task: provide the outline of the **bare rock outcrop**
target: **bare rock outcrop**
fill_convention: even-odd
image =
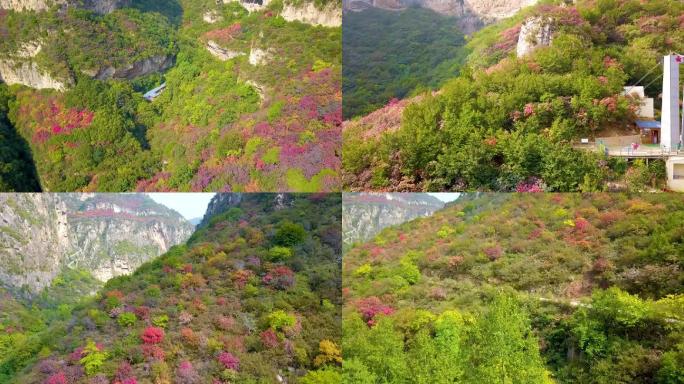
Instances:
[[[313,3],[305,3],[301,5],[296,5],[286,4],[281,12],[281,16],[287,21],[297,21],[308,24],[317,26],[334,27],[340,27],[342,24],[342,10],[336,5],[331,3],[322,9],[318,9]]]
[[[68,194],[39,193],[35,194],[0,194],[0,283],[13,289],[23,289],[32,294],[38,293],[52,282],[65,267],[85,269],[102,282],[113,277],[133,272],[138,266],[168,250],[172,246],[184,242],[192,233],[194,227],[177,213],[141,194],[114,195],[106,194]]]
[[[229,60],[237,57],[246,55],[245,52],[236,51],[224,48],[214,41],[209,39],[206,46],[207,50],[214,56],[223,61]]]
[[[521,27],[516,49],[517,57],[522,57],[530,53],[536,49],[543,46],[549,46],[553,40],[552,21],[539,17],[534,17],[525,21]]]
[[[71,83],[71,79],[56,79],[46,71],[42,69],[34,62],[21,60],[7,59],[2,59],[0,62],[0,81],[4,82],[9,85],[18,84],[24,85],[36,89],[54,89],[60,91],[64,91]]]

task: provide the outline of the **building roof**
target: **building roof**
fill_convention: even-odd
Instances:
[[[659,121],[649,121],[637,120],[636,123],[637,127],[641,128],[656,129],[660,129],[661,127],[661,122]]]

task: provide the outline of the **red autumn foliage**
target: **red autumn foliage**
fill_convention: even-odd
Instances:
[[[264,284],[268,285],[277,289],[285,290],[291,287],[295,284],[295,278],[294,273],[289,267],[280,265],[276,267],[271,270],[264,276],[262,280]]]
[[[498,245],[494,245],[496,246],[486,248],[485,247],[484,252],[488,258],[492,261],[494,261],[498,259],[502,256],[503,252],[502,246]]]
[[[39,143],[43,143],[54,135],[66,135],[71,134],[74,130],[88,127],[91,124],[94,117],[94,113],[86,110],[68,109],[64,109],[62,105],[55,100],[51,100],[49,109],[50,113],[49,116],[41,115],[42,119],[36,119],[36,122],[39,126],[33,136],[33,140]]]
[[[156,327],[147,327],[141,336],[142,339],[145,344],[156,344],[161,343],[164,339],[165,334],[163,329]]]
[[[271,349],[279,346],[279,342],[278,337],[277,335],[273,329],[270,328],[260,333],[260,337],[261,341],[265,348]]]
[[[183,272],[187,273],[191,273],[193,270],[192,264],[185,264],[183,267]]]
[[[593,272],[600,274],[607,271],[610,267],[610,262],[606,259],[602,257],[598,257],[593,264],[592,269]]]
[[[603,212],[599,214],[599,221],[603,226],[607,226],[625,218],[626,214],[622,211],[616,210],[609,211]]]
[[[146,320],[149,319],[150,313],[150,308],[146,306],[139,306],[134,309],[134,313],[138,319],[142,320]]]
[[[575,230],[580,232],[584,232],[590,228],[590,223],[585,219],[581,217],[579,217],[575,219]]]
[[[249,280],[254,274],[251,270],[246,270],[242,269],[244,270],[238,270],[232,273],[232,279],[237,288],[241,289],[245,287],[245,286]]]
[[[464,257],[462,256],[453,256],[448,259],[448,266],[451,268],[456,268],[461,265],[464,261]]]
[[[206,38],[220,41],[221,42],[226,42],[233,39],[238,36],[242,32],[242,28],[240,23],[236,23],[228,27],[208,32],[205,35]]]
[[[122,299],[124,298],[124,294],[121,291],[117,290],[113,290],[105,293],[105,296],[108,298],[115,297],[121,300]]]
[[[115,382],[122,382],[127,379],[133,377],[133,369],[131,365],[126,361],[123,361],[117,368],[117,370],[114,377]]]
[[[231,317],[221,315],[221,316],[217,317],[216,322],[215,320],[216,327],[220,329],[225,331],[229,330],[233,328],[235,324],[235,320]]]
[[[238,371],[240,363],[239,359],[230,353],[228,352],[222,352],[217,358],[218,361],[227,369]]]
[[[68,384],[67,379],[64,373],[65,372],[59,372],[55,374],[54,374],[47,378],[47,379],[44,384]]]
[[[182,328],[180,331],[181,338],[185,341],[184,342],[192,346],[198,346],[199,344],[199,335],[196,334],[192,329],[188,328]]]
[[[391,307],[382,303],[382,301],[378,297],[372,296],[365,298],[361,299],[356,302],[356,308],[368,325],[371,326],[375,324],[375,317],[380,314],[383,315],[389,315],[394,313],[394,309]]]
[[[164,360],[165,354],[163,349],[156,345],[147,344],[140,346],[144,356],[149,360]]]

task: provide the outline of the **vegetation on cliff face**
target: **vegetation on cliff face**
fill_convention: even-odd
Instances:
[[[658,94],[660,70],[649,72],[663,55],[684,50],[684,39],[681,33],[684,7],[680,1],[662,0],[644,2],[627,0],[604,0],[600,1],[578,1],[573,5],[555,5],[561,2],[546,2],[526,11],[525,16],[538,17],[551,25],[554,39],[549,47],[541,47],[521,58],[516,58],[515,50],[520,28],[520,17],[483,29],[470,40],[468,48],[473,50],[468,66],[460,76],[447,83],[438,95],[425,97],[404,109],[401,129],[370,138],[360,134],[371,128],[362,124],[350,125],[344,132],[344,182],[349,188],[419,190],[495,190],[599,191],[607,189],[610,182],[617,182],[632,190],[657,189],[664,178],[664,166],[662,162],[628,164],[621,160],[607,158],[601,153],[592,153],[573,149],[572,144],[582,137],[596,137],[605,132],[623,132],[634,118],[634,103],[620,94],[625,85],[636,84],[643,76],[642,85],[653,82],[646,92],[653,97]]]
[[[4,56],[24,51],[38,42],[42,48],[34,58],[20,59],[33,61],[57,78],[73,78],[75,83],[64,93],[11,86],[15,99],[10,106],[10,119],[17,132],[30,145],[43,189],[54,191],[205,191],[273,191],[277,190],[316,191],[339,190],[341,102],[341,28],[316,27],[298,22],[287,22],[278,15],[283,5],[278,1],[250,14],[238,1],[225,4],[209,0],[149,2],[140,0],[104,16],[77,9],[34,13],[0,12],[0,50]],[[145,75],[145,59],[168,58],[173,67],[163,74],[154,71]],[[125,78],[101,80],[91,79],[101,69],[131,70]],[[165,81],[166,90],[151,103],[143,99],[142,94]],[[206,48],[210,43],[236,56],[225,61],[211,55]],[[151,69],[166,69],[158,61]]]
[[[35,168],[29,146],[22,137],[18,135],[10,123],[7,114],[9,107],[9,103],[12,97],[7,88],[4,84],[0,84],[0,191],[13,192],[27,192],[40,190],[40,186]]]
[[[459,30],[456,18],[444,16],[425,8],[411,8],[401,11],[392,11],[374,8],[360,12],[349,12],[345,14],[343,33],[343,99],[345,119],[367,114],[383,106],[394,98],[403,98],[422,90],[436,88],[446,80],[457,76],[466,56],[464,35]]]
[[[272,194],[245,196],[241,202],[210,218],[207,225],[198,230],[186,245],[173,247],[169,252],[139,268],[133,275],[110,280],[96,296],[71,307],[59,306],[59,314],[49,318],[40,312],[21,306],[8,308],[9,318],[0,318],[2,340],[9,339],[0,360],[0,381],[31,383],[213,383],[243,383],[276,382],[278,376],[290,383],[339,382],[341,361],[340,226],[341,203],[339,195],[288,195],[284,206],[277,205]],[[14,322],[15,316],[24,316],[38,324],[30,329],[31,322]]]
[[[345,378],[356,383],[554,383],[681,383],[684,327],[684,253],[681,224],[684,214],[684,199],[674,194],[486,194],[478,196],[467,195],[434,215],[384,230],[376,238],[345,253],[343,266],[344,326],[343,349]]]

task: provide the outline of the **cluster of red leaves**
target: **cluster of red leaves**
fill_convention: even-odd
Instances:
[[[603,64],[605,68],[622,68],[622,66],[617,59],[613,58],[609,56],[605,56],[607,57],[604,57]]]
[[[235,320],[231,317],[221,315],[216,318],[215,324],[217,328],[222,330],[225,331],[231,330],[235,325]]]
[[[230,353],[228,352],[221,352],[217,358],[217,359],[226,369],[230,369],[236,371],[240,370],[239,369],[240,363],[239,359]]]
[[[114,377],[112,384],[137,384],[137,380],[134,376],[132,366],[128,362],[124,361],[118,366],[117,371]]]
[[[270,328],[260,333],[260,339],[265,348],[271,349],[275,348],[279,346],[279,340],[277,335],[275,331],[271,328]]]
[[[602,257],[598,257],[594,262],[592,267],[592,271],[596,273],[600,274],[606,271],[611,267],[610,262],[606,259]]]
[[[545,17],[551,18],[557,25],[568,26],[579,26],[584,24],[585,22],[581,16],[577,8],[568,6],[548,5],[543,5],[537,8],[537,13]]]
[[[39,125],[33,136],[34,142],[43,143],[54,135],[66,135],[71,134],[74,130],[88,127],[92,122],[94,116],[93,112],[85,110],[69,109],[64,109],[62,105],[58,104],[55,100],[51,100],[49,107],[50,114],[46,116],[43,115],[44,119],[37,121]]]
[[[661,15],[657,16],[649,16],[640,18],[636,23],[642,32],[647,33],[666,33],[669,29],[669,16],[665,15]]]
[[[485,255],[492,261],[494,261],[500,258],[503,254],[503,250],[501,246],[497,244],[496,246],[490,247],[485,248],[484,251]]]
[[[182,328],[180,331],[181,338],[182,338],[184,342],[192,346],[198,346],[199,344],[199,335],[197,335],[192,329],[185,327],[187,328]]]
[[[63,372],[58,372],[54,374],[50,376],[49,376],[45,382],[45,384],[68,384],[66,376]]]
[[[146,344],[141,346],[142,354],[149,360],[158,360],[160,361],[165,359],[165,353],[163,349],[156,345]]]
[[[528,240],[532,240],[536,239],[540,237],[543,231],[543,228],[535,228],[530,234],[528,237]]]
[[[214,30],[206,33],[205,36],[207,39],[216,40],[220,42],[226,42],[235,38],[242,32],[242,28],[240,23],[236,23],[226,28]]]
[[[530,117],[528,116],[534,115],[535,111],[534,104],[530,103],[527,103],[524,108],[523,113],[525,117]]]
[[[105,293],[106,298],[110,298],[114,297],[120,300],[122,300],[124,297],[124,293],[118,290],[113,290]]]
[[[601,101],[595,100],[594,103],[597,104],[597,103],[600,105],[606,107],[607,110],[611,112],[615,112],[617,109],[617,98],[612,96],[611,97],[607,97],[600,100]]]
[[[577,231],[581,232],[585,232],[590,228],[591,224],[585,219],[581,217],[579,217],[575,219],[575,224],[574,229]]]
[[[161,343],[164,339],[165,334],[163,329],[156,327],[149,326],[145,329],[141,336],[142,341],[146,344],[156,344]]]
[[[599,221],[602,226],[607,226],[625,218],[626,214],[620,210],[610,210],[612,211],[607,211],[599,213]]]
[[[509,28],[505,30],[500,33],[500,37],[496,44],[493,47],[492,52],[506,52],[510,51],[517,46],[517,44],[521,28],[521,25],[516,25],[516,26]]]
[[[448,259],[448,266],[453,269],[459,267],[464,261],[464,257],[462,256],[453,256]]]
[[[280,265],[272,269],[264,276],[262,280],[264,284],[271,286],[277,289],[287,289],[291,287],[295,284],[295,278],[294,273],[289,267]]]
[[[536,178],[532,178],[532,179],[521,182],[516,186],[516,192],[523,193],[535,193],[544,192],[544,184],[542,179]]]
[[[370,297],[364,298],[357,301],[355,305],[357,310],[361,315],[364,320],[369,326],[373,326],[376,322],[375,317],[380,314],[383,315],[390,315],[395,312],[391,306],[385,305],[378,297],[372,296]]]
[[[246,270],[242,269],[240,270],[234,271],[231,276],[232,279],[236,287],[240,289],[243,289],[249,280],[254,274],[251,270]]]
[[[150,308],[146,306],[138,306],[134,308],[134,313],[138,319],[142,320],[146,320],[149,319],[150,315]]]

